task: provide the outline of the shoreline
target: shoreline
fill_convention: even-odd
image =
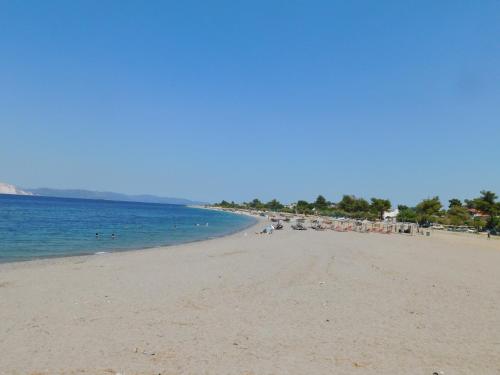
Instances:
[[[143,247],[132,249],[128,249],[109,251],[103,251],[88,253],[81,253],[62,255],[58,255],[27,259],[23,260],[4,261],[0,261],[0,272],[5,268],[9,268],[8,266],[22,265],[31,263],[36,264],[44,264],[61,261],[65,259],[94,257],[97,256],[106,256],[110,255],[137,252],[156,250],[163,250],[190,244],[212,241],[236,235],[240,233],[258,226],[263,221],[258,216],[242,213],[232,213],[236,215],[244,215],[252,217],[255,221],[241,228],[226,234],[202,239],[198,239],[170,245],[163,245],[147,247]],[[190,208],[206,209],[216,211],[218,210],[205,207],[197,207],[193,206]]]

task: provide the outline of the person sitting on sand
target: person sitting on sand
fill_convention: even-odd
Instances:
[[[257,234],[272,234],[275,228],[273,228],[275,227],[271,225],[266,227],[259,233],[258,231]]]

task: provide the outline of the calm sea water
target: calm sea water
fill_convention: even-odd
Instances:
[[[7,195],[0,195],[0,262],[5,262],[52,257],[138,249],[163,245],[171,245],[201,240],[230,234],[249,226],[254,223],[254,219],[245,216],[175,205],[57,198]]]

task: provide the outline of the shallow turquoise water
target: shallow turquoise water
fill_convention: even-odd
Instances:
[[[119,251],[190,242],[226,235],[254,224],[254,219],[245,216],[175,205],[58,198],[4,195],[0,195],[0,262],[6,262],[31,259],[96,253],[100,252]]]

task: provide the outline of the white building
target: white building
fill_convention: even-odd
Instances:
[[[396,222],[398,214],[399,214],[399,210],[397,208],[391,211],[386,211],[383,216],[385,221],[387,221]]]

